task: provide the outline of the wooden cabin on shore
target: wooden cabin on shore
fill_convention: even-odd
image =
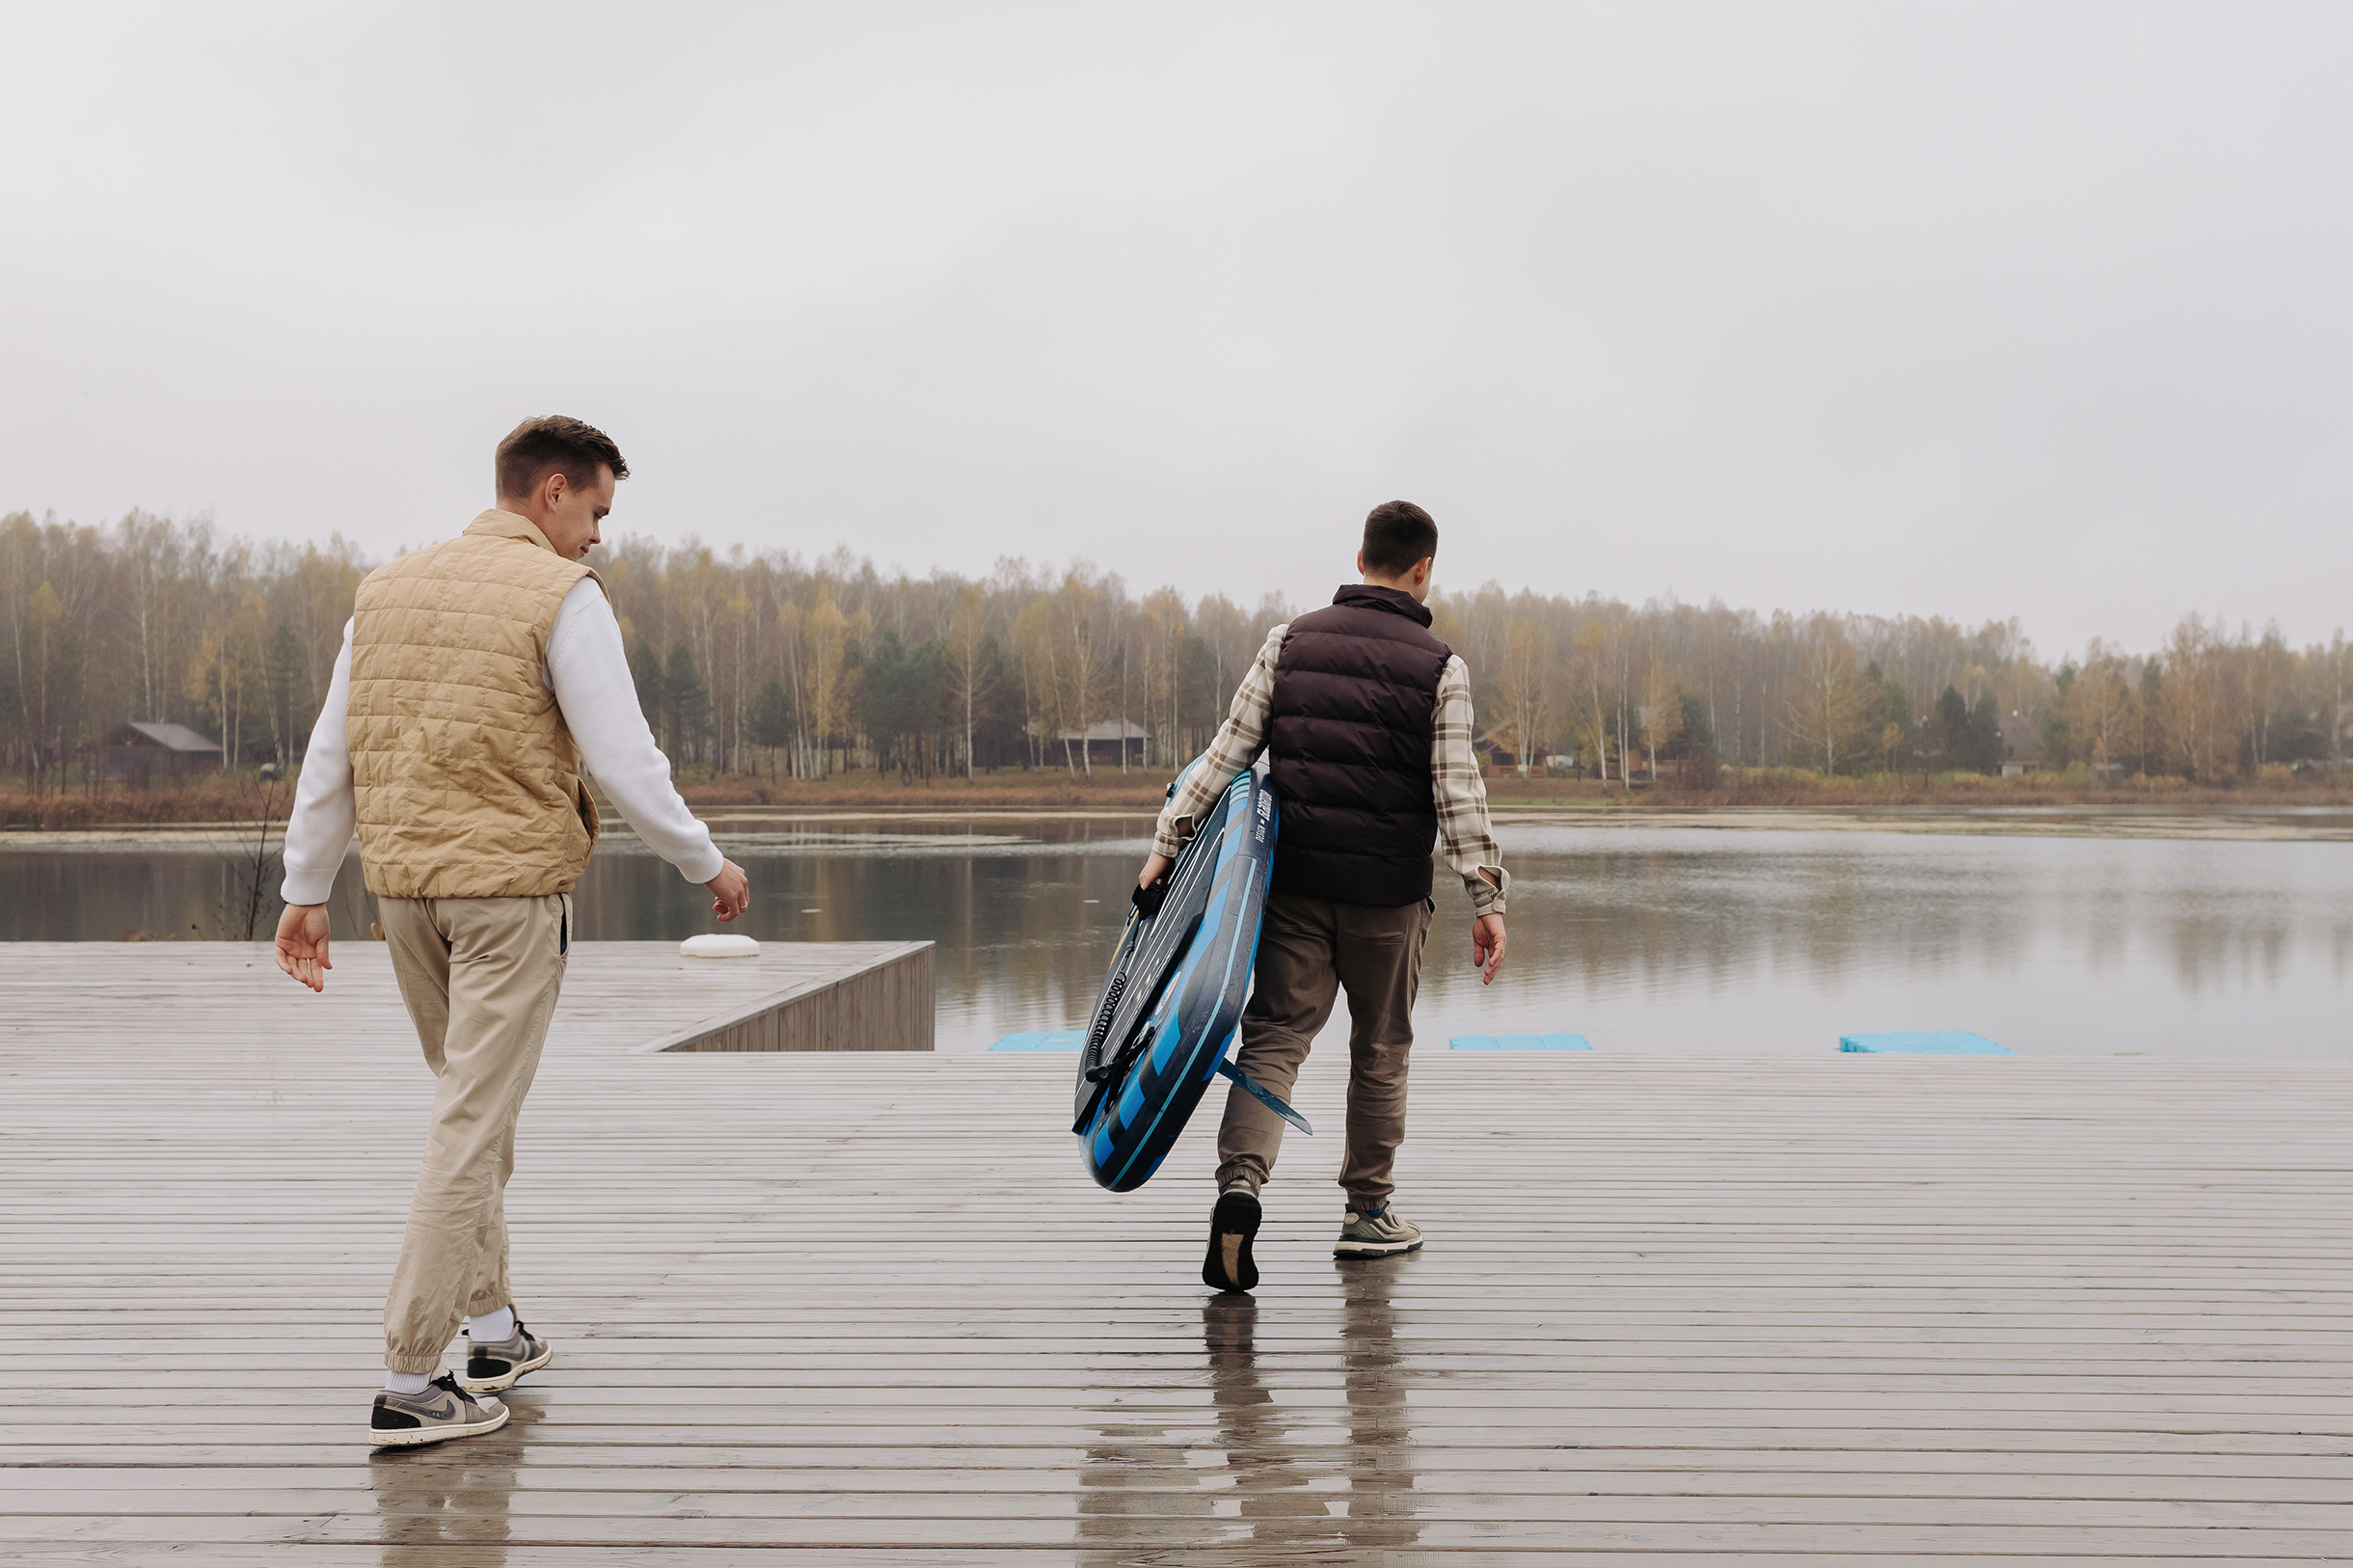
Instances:
[[[1123,718],[1106,718],[1088,724],[1083,731],[1075,728],[1056,730],[1042,746],[1048,764],[1068,757],[1081,757],[1090,766],[1141,767],[1146,763],[1149,734],[1142,726]],[[1030,725],[1031,734],[1039,734],[1041,727],[1034,721]]]
[[[223,746],[183,724],[128,722],[85,748],[97,776],[108,781],[129,782],[144,786],[219,770],[223,765]]]

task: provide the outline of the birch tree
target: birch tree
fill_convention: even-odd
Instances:
[[[1826,775],[1835,773],[1840,764],[1870,744],[1863,732],[1877,729],[1870,721],[1879,687],[1865,677],[1856,651],[1834,618],[1818,615],[1810,622],[1799,644],[1798,668],[1788,701],[1787,727],[1798,745]]]
[[[842,673],[851,638],[850,623],[828,592],[825,593],[805,620],[803,636],[808,725],[818,748],[820,777],[831,774],[834,742],[847,717]]]
[[[1497,684],[1502,695],[1504,727],[1511,738],[1520,778],[1529,777],[1531,753],[1542,745],[1549,722],[1555,649],[1552,634],[1531,615],[1513,616],[1504,633]]]
[[[951,618],[945,642],[943,665],[951,700],[962,714],[964,757],[967,781],[973,777],[974,734],[976,708],[989,696],[990,677],[983,657],[987,638],[984,599],[978,587],[967,587],[960,595]]]

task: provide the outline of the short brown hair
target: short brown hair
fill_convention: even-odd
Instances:
[[[496,481],[500,498],[527,498],[552,471],[560,471],[576,490],[595,485],[599,466],[609,467],[615,480],[628,478],[630,469],[614,442],[603,432],[580,419],[561,415],[525,419],[499,446],[496,456]]]
[[[1362,551],[1365,571],[1386,577],[1400,576],[1423,558],[1434,556],[1438,541],[1438,528],[1429,514],[1418,505],[1404,500],[1393,500],[1374,507],[1366,520]]]

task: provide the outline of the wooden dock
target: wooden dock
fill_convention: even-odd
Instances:
[[[2309,1563],[2353,1556],[2353,1065],[2285,1062],[1423,1052],[1399,1203],[1432,1236],[1424,1254],[1381,1264],[1335,1264],[1337,1138],[1293,1139],[1270,1202],[1257,1299],[1216,1299],[1197,1284],[1212,1119],[1204,1116],[1149,1188],[1115,1201],[1087,1182],[1068,1134],[1069,1059],[1042,1055],[639,1052],[696,1024],[613,955],[584,944],[522,1130],[510,1207],[522,1312],[558,1347],[494,1437],[371,1457],[362,1431],[382,1348],[376,1324],[429,1099],[413,1035],[355,960],[315,999],[241,948],[0,948],[0,1561],[472,1568],[819,1563],[879,1568],[1591,1563],[1695,1568],[1742,1557],[1902,1564]],[[1301,1108],[1337,1130],[1342,1051],[1312,1059]]]
[[[552,1036],[581,1047],[652,1053],[723,1051],[932,1051],[934,1047],[933,942],[770,942],[748,958],[687,959],[668,942],[581,942],[574,949]],[[0,997],[5,999],[0,1040],[24,1043],[78,1039],[103,1018],[162,1040],[190,1025],[202,1032],[223,1014],[261,1009],[273,1030],[324,1030],[414,1041],[386,950],[381,942],[338,940],[325,996],[310,997],[275,970],[267,948],[216,943],[107,944],[49,943],[0,944]]]

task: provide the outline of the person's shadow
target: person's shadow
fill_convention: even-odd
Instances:
[[[1347,1517],[1341,1523],[1342,1536],[1355,1548],[1392,1548],[1415,1544],[1420,1538],[1413,1430],[1406,1387],[1410,1374],[1406,1354],[1396,1341],[1393,1292],[1420,1260],[1419,1255],[1409,1254],[1386,1259],[1334,1262],[1343,1286],[1343,1375],[1348,1433],[1343,1465],[1348,1479]]]
[[[510,1506],[531,1427],[544,1415],[527,1389],[502,1394],[513,1414],[498,1432],[423,1447],[376,1449],[370,1456],[370,1484],[375,1500],[382,1568],[446,1568],[453,1548],[466,1548],[468,1568],[500,1568],[510,1534]]]
[[[1248,1523],[1251,1542],[1263,1547],[1332,1539],[1334,1522],[1323,1495],[1312,1486],[1318,1467],[1309,1463],[1289,1435],[1301,1413],[1285,1411],[1260,1376],[1257,1344],[1259,1305],[1253,1295],[1217,1295],[1203,1304],[1203,1326],[1215,1424],[1232,1486],[1239,1494],[1239,1517]]]
[[[1216,1425],[1253,1544],[1270,1548],[1335,1542],[1362,1551],[1408,1546],[1420,1539],[1404,1354],[1395,1342],[1393,1290],[1417,1260],[1410,1256],[1368,1262],[1335,1262],[1341,1306],[1339,1333],[1346,1432],[1336,1452],[1316,1436],[1299,1436],[1319,1424],[1313,1412],[1296,1405],[1286,1410],[1259,1373],[1258,1301],[1251,1296],[1218,1296],[1203,1305],[1204,1333]],[[1348,1483],[1340,1490],[1327,1484],[1336,1470]]]

